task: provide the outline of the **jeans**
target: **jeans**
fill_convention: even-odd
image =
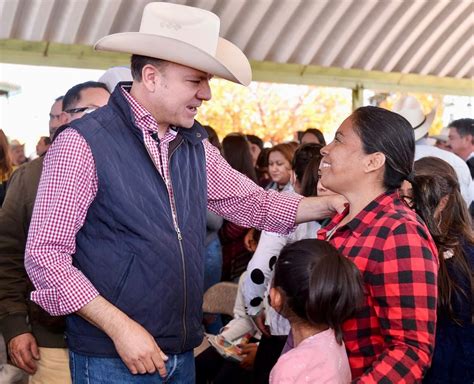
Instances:
[[[210,287],[216,283],[220,282],[221,278],[222,268],[222,253],[220,240],[216,237],[215,239],[208,244],[205,250],[204,273],[204,292]]]
[[[159,384],[163,383],[176,384],[195,384],[195,372],[193,351],[190,351],[174,355],[168,354],[168,361],[166,362],[167,378],[162,378],[157,371],[155,374],[142,374],[132,375],[120,358],[97,357],[87,356],[76,353],[70,351],[70,365],[73,384]]]

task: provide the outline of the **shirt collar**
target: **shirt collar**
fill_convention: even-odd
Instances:
[[[354,236],[360,236],[367,227],[371,225],[373,221],[381,211],[385,210],[388,205],[394,206],[399,204],[403,204],[399,199],[397,191],[391,190],[385,192],[372,201],[348,223],[342,227],[335,229],[346,216],[349,212],[349,206],[341,213],[334,216],[329,224],[318,232],[318,238],[323,240],[332,234],[333,231],[337,231],[343,228],[349,229]]]

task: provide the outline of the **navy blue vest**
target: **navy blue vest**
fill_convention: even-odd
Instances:
[[[71,124],[86,140],[92,151],[98,175],[98,192],[88,211],[85,223],[76,236],[76,250],[72,263],[85,274],[102,296],[143,326],[154,338],[164,353],[180,353],[198,346],[202,340],[201,321],[204,245],[206,224],[207,186],[204,148],[201,140],[208,135],[197,122],[191,129],[179,128],[177,137],[169,146],[169,163],[181,240],[173,221],[170,197],[164,182],[147,151],[140,130],[134,123],[130,107],[117,86],[107,106]],[[69,348],[75,352],[97,356],[117,356],[113,343],[107,335],[77,315],[67,317],[67,339]]]

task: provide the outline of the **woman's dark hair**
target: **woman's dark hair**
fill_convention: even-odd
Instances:
[[[316,173],[316,178],[314,178],[314,172],[311,172],[315,166],[317,170],[322,157],[320,151],[323,146],[315,143],[307,143],[299,146],[296,150],[292,160],[292,168],[295,173],[297,181],[301,184],[301,194],[304,196],[312,196],[316,194],[317,178],[317,171]]]
[[[438,306],[446,312],[456,322],[451,302],[454,295],[460,294],[468,298],[472,297],[472,289],[474,289],[472,273],[463,248],[463,242],[474,245],[474,238],[471,219],[467,206],[461,194],[458,180],[455,171],[448,163],[441,159],[433,157],[425,157],[415,162],[415,177],[412,185],[414,196],[415,209],[425,222],[437,246],[439,255],[438,292]],[[450,276],[447,267],[448,263],[470,283],[471,291],[466,293]],[[435,217],[435,211],[444,197],[448,197],[445,207]],[[449,250],[453,251],[453,257],[446,259],[442,256]]]
[[[363,299],[363,290],[361,274],[358,269],[350,260],[338,253],[336,249],[326,241],[314,239],[304,239],[288,245],[283,248],[276,263],[273,287],[279,289],[284,299],[283,307],[281,313],[291,321],[297,321],[301,320],[316,325],[326,324],[334,330],[338,343],[342,344],[342,325],[344,321],[354,316]]]
[[[4,180],[8,179],[12,173],[13,169],[12,161],[10,156],[8,140],[3,130],[0,128],[0,184]]]
[[[246,176],[256,183],[257,180],[256,173],[253,165],[248,142],[245,136],[239,133],[232,133],[223,138],[222,147],[223,156],[231,166],[233,168]]]
[[[216,132],[211,126],[207,125],[203,125],[203,127],[206,131],[208,135],[208,139],[210,143],[214,146],[219,149],[220,152],[222,152],[222,147],[218,136]]]
[[[355,130],[362,142],[364,153],[371,154],[377,152],[384,153],[386,160],[383,184],[388,190],[399,188],[402,182],[413,175],[413,168],[415,147],[414,132],[410,124],[405,118],[398,114],[382,108],[371,106],[357,108],[350,117]]]
[[[308,133],[314,135],[318,140],[320,145],[325,146],[326,144],[326,142],[323,134],[319,129],[315,128],[308,128],[302,133],[301,138],[302,139],[304,135]]]

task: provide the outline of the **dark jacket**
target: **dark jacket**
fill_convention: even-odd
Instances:
[[[169,196],[166,185],[146,149],[140,129],[135,125],[129,105],[117,86],[107,106],[70,124],[84,137],[90,147],[96,167],[98,179],[98,192],[88,211],[85,223],[76,236],[76,252],[73,256],[73,264],[86,275],[102,296],[144,327],[154,338],[164,352],[173,354],[190,350],[199,345],[202,339],[201,323],[202,313],[204,239],[206,227],[207,183],[204,147],[201,140],[207,136],[204,129],[196,122],[191,129],[179,129],[176,137],[169,145],[169,165],[174,197]],[[117,356],[112,340],[104,333],[77,315],[69,315],[67,319],[67,342],[71,351],[96,356]],[[173,204],[178,222],[173,221]]]
[[[43,156],[18,168],[13,174],[10,180],[5,200],[0,213],[0,331],[3,335],[7,343],[14,337],[27,332],[32,332],[36,339],[39,346],[51,348],[65,348],[64,332],[65,324],[64,317],[52,317],[28,298],[33,288],[24,267],[24,255],[28,230],[41,174],[43,165]]]

